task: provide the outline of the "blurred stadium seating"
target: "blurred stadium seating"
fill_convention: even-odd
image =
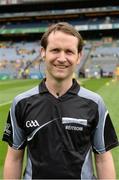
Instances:
[[[89,59],[88,59],[90,62],[86,68],[87,70],[88,68],[90,72],[90,76],[94,76],[95,74],[96,71],[100,77],[101,69],[102,71],[102,76],[111,77],[112,77],[115,69],[117,65],[118,63],[119,65],[119,52],[118,41],[114,40],[110,43],[107,43],[105,44],[103,40],[102,42],[102,44],[100,39],[100,42],[101,44],[97,45],[96,41],[92,42],[92,47],[93,47],[91,52],[90,55]],[[110,47],[109,45],[110,44]]]
[[[7,41],[5,42],[1,42],[0,45],[0,73],[2,78],[4,75],[11,78],[23,78],[22,73],[20,76],[20,71],[22,70],[24,71],[28,66],[34,62],[31,61],[37,60],[37,57],[39,57],[40,46],[40,42],[39,41],[29,42],[22,41],[20,42]],[[35,67],[34,68],[35,70]]]
[[[47,0],[45,1],[41,0],[35,1],[37,0],[0,0],[0,40],[1,38],[0,47],[0,76],[4,79],[3,75],[7,77],[14,78],[28,78],[26,77],[35,78],[44,77],[44,65],[38,66],[41,61],[39,53],[40,47],[40,39],[43,33],[47,28],[47,27],[56,22],[62,21],[66,21],[70,23],[80,32],[83,37],[85,41],[85,45],[83,51],[83,56],[80,65],[77,67],[76,72],[78,76],[88,77],[95,76],[112,76],[116,66],[119,64],[119,22],[119,2],[114,0],[110,0],[108,3],[106,0],[73,0],[75,1],[67,0]],[[25,76],[25,70],[29,75],[30,76]],[[22,75],[19,74],[20,69]]]

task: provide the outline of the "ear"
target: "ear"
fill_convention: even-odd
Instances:
[[[82,51],[78,53],[78,55],[77,66],[79,64],[83,55]]]
[[[45,49],[42,47],[41,46],[40,53],[40,54],[43,60],[45,57]]]

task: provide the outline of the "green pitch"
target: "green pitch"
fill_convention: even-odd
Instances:
[[[35,86],[39,83],[39,80],[7,80],[3,81],[0,81],[0,179],[2,179],[2,175],[3,169],[4,160],[7,148],[7,144],[1,141],[4,128],[8,112],[11,103],[14,97],[18,94]]]
[[[8,112],[11,103],[14,97],[15,96],[20,93],[33,87],[39,83],[39,80],[7,80],[3,81],[0,81],[0,179],[2,179],[2,175],[3,169],[4,160],[7,148],[7,147],[6,143],[2,142],[1,140]],[[111,117],[113,121],[114,126],[117,132],[118,137],[119,139],[119,119],[118,121],[119,115],[119,82],[117,82],[111,79],[106,78],[104,79],[97,79],[83,80],[79,80],[81,84],[85,87],[98,93],[102,96],[105,102],[110,113]],[[119,164],[119,148],[117,147],[112,150],[113,155],[116,169],[117,175],[117,179],[119,179],[119,170],[118,172]]]
[[[113,79],[109,79],[105,78],[106,79],[94,79],[86,81],[86,83],[84,80],[83,84],[85,87],[96,92],[102,96],[107,106],[107,108],[110,114],[111,118],[113,122],[113,124],[116,130],[118,138],[119,140],[119,80],[118,82]],[[117,178],[118,180],[119,178],[119,150],[119,146],[115,148],[112,151],[113,156],[116,170]]]

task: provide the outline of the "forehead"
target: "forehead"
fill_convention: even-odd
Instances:
[[[77,47],[78,43],[78,38],[70,34],[68,34],[64,32],[58,31],[54,31],[56,32],[53,32],[49,35],[48,40],[48,44],[52,43],[55,44],[60,44],[60,42],[63,46],[65,44],[76,45]]]

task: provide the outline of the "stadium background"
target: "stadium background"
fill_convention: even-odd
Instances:
[[[119,2],[114,0],[107,1],[107,0],[44,0],[46,1],[40,0],[34,1],[28,0],[1,0],[0,11],[0,79],[15,78],[42,78],[44,75],[44,67],[39,53],[40,45],[40,39],[43,33],[44,33],[48,26],[56,22],[62,21],[66,21],[70,23],[80,32],[83,37],[85,41],[84,51],[84,55],[80,64],[77,68],[76,72],[78,76],[101,76],[113,76],[115,71],[117,67],[118,69],[119,59]]]
[[[114,121],[119,136],[118,121],[118,109],[117,100],[119,96],[119,83],[115,73],[118,72],[119,64],[119,1],[113,0],[108,1],[106,0],[1,0],[0,3],[0,110],[1,117],[0,122],[0,135],[2,135],[4,123],[12,98],[18,93],[27,89],[34,85],[45,76],[44,69],[44,65],[39,53],[40,51],[40,39],[42,35],[48,27],[50,25],[56,22],[65,21],[70,23],[80,32],[84,39],[85,45],[83,51],[83,58],[76,70],[76,76],[84,80],[80,81],[92,90],[97,91],[103,96],[113,117],[117,120]],[[2,171],[4,158],[6,151],[6,146],[0,141],[0,154],[2,154],[0,161],[0,178],[2,178]],[[113,150],[114,159],[116,164],[116,170],[119,166],[118,160],[119,162],[119,150]],[[116,104],[117,106],[114,110],[112,107]],[[19,79],[19,83],[17,80],[12,81],[12,79]],[[113,92],[115,92],[115,97],[112,96]],[[119,172],[117,172],[118,177],[119,179]],[[34,79],[32,80],[25,80],[27,79]],[[6,88],[10,88],[7,91]],[[9,95],[5,94],[9,92]]]

